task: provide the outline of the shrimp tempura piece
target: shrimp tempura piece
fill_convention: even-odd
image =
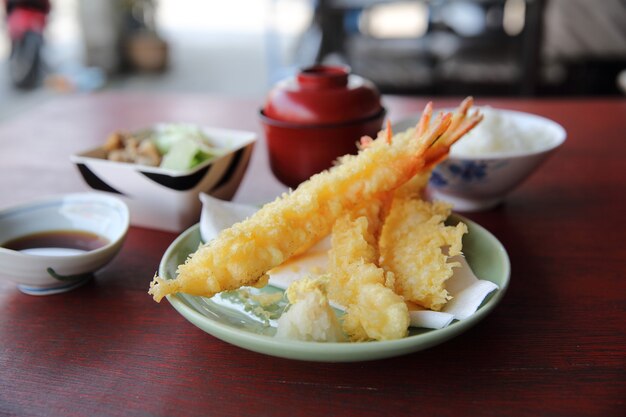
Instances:
[[[451,128],[428,150],[429,166],[393,192],[383,235],[380,242],[383,267],[395,272],[394,288],[396,292],[404,296],[406,300],[434,310],[439,310],[450,298],[445,288],[445,281],[451,277],[455,263],[446,263],[448,257],[460,253],[462,235],[468,231],[464,224],[459,224],[456,228],[443,226],[443,222],[450,213],[450,207],[442,203],[430,204],[420,200],[434,165],[447,156],[449,147],[465,133],[473,127],[472,117],[466,118],[472,99],[465,99],[452,119]],[[422,134],[427,128],[430,121],[430,111],[427,111],[416,127],[416,135]],[[445,246],[450,246],[447,256],[440,248]]]
[[[447,262],[449,257],[461,254],[463,234],[467,233],[467,226],[461,222],[454,226],[447,226],[443,223],[450,213],[451,208],[448,204],[441,202],[430,203],[422,200],[399,198],[395,198],[392,203],[392,207],[384,225],[380,241],[380,249],[383,267],[394,273],[395,291],[407,300],[429,309],[440,310],[450,298],[445,288],[445,281],[453,275],[453,268],[461,265],[457,262]],[[447,254],[441,249],[447,247]]]
[[[393,276],[377,266],[378,255],[377,244],[367,217],[363,216],[352,219],[349,213],[338,219],[333,229],[332,240],[332,248],[330,252],[330,266],[329,297],[347,308],[342,327],[353,341],[398,339],[406,336],[410,320],[407,306],[402,297],[385,285],[393,282]]]
[[[177,278],[172,280],[155,277],[150,286],[149,292],[157,302],[167,295],[180,292],[209,297],[219,292],[257,284],[267,278],[266,272],[272,268],[279,265],[296,253],[313,244],[329,233],[336,219],[343,213],[384,193],[394,190],[425,168],[447,143],[440,140],[446,132],[453,118],[451,113],[442,114],[420,135],[415,135],[415,129],[394,136],[388,141],[384,131],[356,155],[341,157],[341,164],[312,177],[295,190],[266,205],[251,217],[223,231],[212,241],[198,249],[184,264],[179,266]],[[478,123],[480,117],[476,115],[471,118],[474,124]],[[432,113],[432,107],[428,105],[424,115]]]

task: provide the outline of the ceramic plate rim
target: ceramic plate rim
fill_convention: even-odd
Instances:
[[[188,298],[194,297],[184,294],[176,294],[167,296],[169,303],[186,319],[207,333],[230,344],[252,351],[283,358],[323,362],[354,362],[380,359],[403,355],[425,349],[447,341],[472,327],[486,317],[499,303],[506,293],[510,279],[510,260],[504,247],[494,235],[475,222],[455,214],[454,218],[464,222],[472,229],[480,230],[490,240],[489,245],[496,249],[504,267],[504,275],[499,290],[488,299],[474,315],[462,321],[456,321],[446,328],[434,330],[400,339],[388,341],[378,341],[358,343],[331,343],[309,342],[280,339],[236,328],[216,321],[202,314],[189,304]],[[172,242],[162,257],[159,267],[159,276],[168,278],[166,267],[169,259],[177,253],[178,245],[197,234],[199,239],[199,223],[187,229]]]

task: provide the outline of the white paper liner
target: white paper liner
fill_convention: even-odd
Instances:
[[[499,287],[494,283],[486,280],[481,280],[476,277],[463,256],[450,257],[450,262],[457,262],[462,265],[454,270],[454,274],[446,283],[446,288],[452,298],[440,312],[425,309],[410,311],[410,322],[411,327],[438,329],[446,327],[455,320],[463,320],[474,314],[487,296]],[[326,272],[328,268],[328,251],[330,247],[330,237],[326,237],[319,242],[305,253],[290,260],[268,272],[270,285],[285,290],[291,282],[306,276],[320,275]],[[200,223],[200,230],[203,241],[207,242],[217,236],[221,230],[227,228],[251,215],[259,209],[256,207],[223,201],[202,193],[200,197],[203,204]],[[334,303],[334,307],[342,308]]]
[[[467,262],[463,256],[453,256],[450,261],[460,262],[461,267],[454,269],[454,274],[446,283],[446,288],[453,298],[447,302],[441,312],[453,315],[455,319],[460,320],[465,319],[474,314],[487,295],[498,288],[497,284],[490,281],[477,279]]]
[[[207,242],[217,236],[221,231],[230,227],[234,224],[245,219],[258,211],[258,208],[253,206],[234,203],[217,199],[205,193],[200,193],[199,197],[202,203],[202,208],[200,222],[200,231],[203,242]]]
[[[453,314],[437,311],[428,310],[424,309],[425,310],[414,310],[409,312],[410,320],[410,327],[434,329],[439,329],[449,326],[455,318]]]

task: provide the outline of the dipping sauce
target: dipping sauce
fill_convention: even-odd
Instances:
[[[91,232],[70,230],[55,230],[26,235],[21,237],[10,240],[0,245],[4,248],[17,251],[34,254],[49,255],[67,255],[83,253],[100,248],[108,244],[109,240],[101,236]]]

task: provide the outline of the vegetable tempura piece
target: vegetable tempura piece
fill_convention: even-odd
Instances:
[[[289,309],[279,317],[276,337],[307,341],[328,342],[338,342],[345,341],[345,336],[342,331],[338,320],[328,301],[326,294],[326,285],[323,279],[304,278],[290,284],[286,292],[290,305]]]
[[[343,330],[349,334],[352,341],[383,340],[399,339],[407,336],[410,323],[410,318],[407,305],[400,296],[384,285],[378,284],[366,284],[358,291],[357,298],[348,309],[343,319]]]
[[[444,222],[450,214],[451,206],[442,202],[429,203],[421,200],[397,198],[392,201],[392,207],[384,225],[380,241],[380,250],[383,267],[395,274],[395,291],[407,300],[429,309],[439,311],[450,297],[445,288],[445,281],[452,276],[452,268],[460,265],[455,262],[447,262],[449,257],[461,254],[463,234],[467,233],[467,226],[463,223],[459,223],[455,226],[445,226]],[[441,249],[447,247],[447,254]]]
[[[341,157],[341,164],[312,177],[294,191],[266,205],[250,218],[223,231],[216,239],[201,247],[184,264],[179,266],[177,279],[167,281],[157,276],[152,282],[149,292],[157,302],[169,294],[182,292],[194,295],[211,296],[224,290],[235,289],[245,285],[254,285],[266,277],[266,272],[288,259],[295,253],[309,247],[329,233],[336,219],[344,212],[387,192],[394,190],[414,176],[439,156],[443,149],[449,146],[447,141],[441,141],[454,117],[448,113],[439,116],[431,126],[418,136],[414,128],[389,140],[384,131],[357,155]],[[463,129],[480,121],[480,116],[476,114],[466,119],[464,114],[458,117],[465,122],[458,127]],[[430,114],[427,107],[423,117]]]
[[[333,229],[329,274],[330,274],[329,291],[331,299],[346,307],[346,313],[343,320],[343,328],[353,341],[398,339],[406,336],[410,320],[407,306],[402,298],[385,285],[392,283],[393,277],[377,266],[378,253],[375,238],[369,226],[368,217],[362,216],[352,220],[347,213],[337,221]]]

